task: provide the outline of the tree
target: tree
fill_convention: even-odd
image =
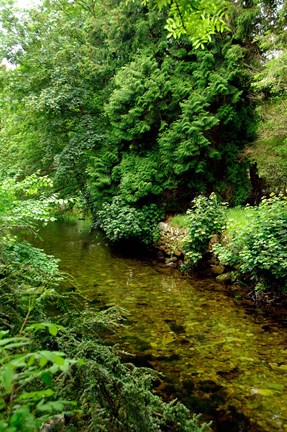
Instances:
[[[216,192],[225,199],[235,204],[244,201],[248,195],[249,185],[246,162],[240,157],[247,143],[254,139],[255,122],[254,104],[250,97],[250,71],[246,65],[256,52],[256,44],[252,42],[252,23],[258,22],[259,8],[237,2],[231,5],[229,23],[231,30],[228,39],[217,32],[203,50],[197,50],[185,34],[178,38],[168,37],[164,25],[168,11],[148,8],[139,0],[133,3],[111,0],[104,4],[99,1],[86,0],[82,2],[58,1],[44,1],[40,9],[30,10],[27,22],[17,20],[8,45],[2,48],[13,58],[13,46],[20,46],[14,57],[16,69],[2,72],[3,121],[0,133],[2,167],[6,173],[14,174],[20,169],[24,174],[38,169],[53,176],[55,186],[63,195],[82,193],[96,218],[103,205],[111,204],[116,196],[126,205],[136,209],[155,204],[169,211],[187,208],[196,194]],[[9,36],[10,19],[3,17],[3,27]]]
[[[248,196],[247,166],[240,161],[240,154],[247,143],[253,139],[255,126],[254,105],[249,98],[250,78],[244,63],[245,51],[236,41],[237,36],[227,42],[218,37],[210,46],[209,50],[201,51],[193,49],[188,40],[170,43],[162,33],[157,41],[152,41],[134,56],[131,62],[119,69],[113,80],[114,88],[104,108],[109,122],[109,139],[103,153],[90,160],[88,168],[89,176],[89,188],[94,199],[99,205],[108,190],[130,203],[142,205],[155,201],[165,203],[170,208],[174,205],[187,206],[194,195],[199,192],[210,193],[215,189],[220,195],[239,203]]]
[[[256,140],[252,146],[248,146],[247,153],[251,160],[257,164],[259,173],[265,183],[265,187],[277,192],[285,190],[287,183],[286,146],[287,140],[286,118],[287,112],[287,84],[286,63],[287,59],[286,40],[287,3],[283,0],[279,2],[266,1],[262,3],[264,7],[263,20],[264,27],[259,39],[260,47],[263,53],[263,58],[259,68],[258,66],[254,75],[253,89],[256,93],[258,100],[258,107],[257,111],[259,119],[258,136]]]
[[[221,33],[230,30],[227,23],[228,17],[227,10],[228,12],[229,1],[225,0],[194,0],[190,1],[184,0],[142,0],[144,5],[149,5],[152,7],[157,7],[161,12],[164,8],[168,10],[168,17],[166,21],[165,29],[168,31],[167,37],[180,38],[184,35],[187,35],[195,48],[203,48],[209,42],[211,42],[212,36],[216,33]]]

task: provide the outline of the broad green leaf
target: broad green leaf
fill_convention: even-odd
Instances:
[[[12,391],[13,387],[13,381],[15,377],[15,372],[13,367],[9,364],[3,367],[2,366],[2,370],[0,370],[0,378],[3,384],[4,388],[7,393],[9,393]]]
[[[39,361],[39,365],[41,368],[45,367],[48,362],[48,359],[44,357],[41,357]]]
[[[56,336],[58,332],[58,327],[55,325],[52,324],[48,326],[49,333],[54,336]]]

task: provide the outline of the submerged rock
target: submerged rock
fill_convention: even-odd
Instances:
[[[223,284],[231,284],[233,281],[233,276],[231,272],[229,272],[220,274],[216,277],[216,281]]]
[[[225,270],[223,265],[217,264],[219,265],[212,265],[211,269],[213,274],[218,275],[220,275],[224,273],[224,269]]]
[[[172,268],[177,268],[177,263],[175,262],[169,262],[165,264],[167,265],[165,266]]]

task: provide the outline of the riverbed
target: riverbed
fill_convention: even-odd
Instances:
[[[213,420],[213,429],[217,432],[287,432],[287,336],[285,323],[275,320],[265,311],[243,301],[239,294],[218,284],[214,280],[183,276],[178,270],[168,268],[147,258],[143,258],[131,251],[123,254],[110,248],[98,231],[91,232],[85,220],[73,225],[57,221],[41,230],[41,238],[36,241],[37,246],[61,259],[61,269],[71,275],[75,281],[76,288],[93,308],[101,310],[111,306],[119,306],[125,309],[127,318],[126,327],[115,337],[120,350],[128,352],[125,360],[130,360],[139,365],[152,367],[165,375],[156,390],[168,399],[178,398],[193,411],[203,413],[204,419]]]

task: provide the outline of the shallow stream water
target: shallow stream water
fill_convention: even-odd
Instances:
[[[41,231],[42,241],[37,241],[37,246],[61,259],[61,269],[69,273],[76,279],[78,288],[94,307],[101,309],[115,305],[124,308],[128,314],[128,325],[116,336],[120,348],[133,354],[132,361],[139,365],[149,366],[164,373],[164,379],[157,389],[166,398],[179,397],[192,411],[203,413],[204,417],[213,421],[213,429],[217,432],[287,432],[287,340],[286,323],[274,321],[267,313],[241,300],[238,295],[209,279],[185,278],[177,270],[171,269],[147,259],[124,256],[109,249],[98,232],[88,233],[85,222],[73,225],[58,222],[50,225]]]

